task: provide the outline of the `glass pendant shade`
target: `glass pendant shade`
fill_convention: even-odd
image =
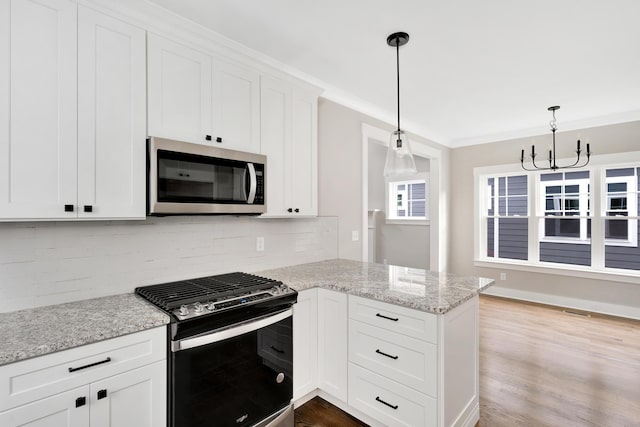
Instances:
[[[391,133],[384,170],[384,176],[387,177],[395,175],[415,174],[417,171],[414,159],[411,151],[409,142],[402,130],[397,130]]]

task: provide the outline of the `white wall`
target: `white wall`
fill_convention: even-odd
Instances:
[[[122,293],[131,292],[137,286],[235,271],[250,272],[296,264],[337,258],[337,218],[287,219],[262,219],[253,217],[215,216],[179,216],[162,218],[149,218],[145,221],[58,222],[24,223],[0,223],[0,313],[9,311]],[[265,251],[256,253],[256,239],[259,235],[265,237]]]
[[[636,317],[640,317],[640,279],[634,283],[622,283],[613,276],[608,280],[587,279],[563,275],[478,267],[474,267],[473,226],[474,192],[473,171],[474,167],[519,163],[521,147],[525,146],[525,153],[533,143],[531,137],[474,146],[458,148],[451,151],[451,169],[450,173],[452,196],[450,216],[451,224],[451,272],[461,274],[496,278],[497,282],[489,291],[507,296],[607,313]],[[570,149],[575,149],[575,142],[579,137],[583,143],[589,142],[594,156],[601,154],[635,151],[640,150],[640,121],[557,133],[557,143],[561,157],[568,157]],[[551,136],[547,134],[534,138],[538,151],[548,146]],[[507,273],[507,280],[498,281],[501,270]]]
[[[377,222],[375,241],[376,262],[407,266],[416,268],[429,269],[430,245],[430,237],[429,226],[425,224],[416,225],[394,224],[388,224],[383,220]],[[386,198],[385,191],[386,183],[383,173],[387,152],[387,147],[371,140],[368,149],[368,210],[377,209],[381,211],[378,215],[386,215]],[[429,159],[414,155],[418,172],[429,172]]]
[[[364,229],[362,200],[363,196],[362,145],[362,127],[363,123],[391,132],[395,127],[331,101],[320,98],[319,105],[319,168],[318,172],[319,190],[319,215],[338,217],[338,254],[340,258],[362,260],[362,235],[358,241],[352,241],[352,231],[357,230],[360,235]],[[408,135],[411,141],[435,147],[442,150],[442,164],[445,171],[448,167],[449,158],[448,149],[425,139],[412,135]],[[441,193],[441,212],[447,210],[448,200],[448,176],[445,172],[444,178],[440,184],[443,189]],[[443,236],[443,257],[447,254],[446,245],[447,236]],[[446,224],[446,217],[441,219]]]

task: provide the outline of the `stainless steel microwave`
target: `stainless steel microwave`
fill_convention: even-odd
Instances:
[[[251,214],[256,215],[266,212],[265,193],[266,157],[267,156],[154,137],[148,139],[148,178],[147,182],[148,196],[148,215],[226,214]]]

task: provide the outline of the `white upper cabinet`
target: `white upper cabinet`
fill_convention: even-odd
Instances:
[[[65,0],[42,1],[26,0],[0,0],[0,98],[9,101],[0,103],[0,220],[67,219],[144,218],[145,164],[145,107],[144,102],[145,80],[144,31]]]
[[[317,106],[318,100],[317,96],[294,90],[292,100],[292,122],[291,167],[292,171],[291,190],[291,204],[295,209],[299,209],[301,214],[316,216],[318,211],[317,202]]]
[[[155,136],[202,144],[214,145],[235,150],[258,153],[260,149],[259,120],[259,72],[240,67],[207,54],[153,34],[148,34],[148,96],[149,136]]]
[[[293,217],[317,215],[317,95],[308,94],[286,82],[266,76],[261,76],[261,153],[267,156],[267,188],[266,192],[267,204],[267,212],[263,217]]]
[[[79,5],[78,19],[78,204],[80,217],[124,218],[145,217],[146,210],[145,193],[145,173],[146,146],[145,142],[146,104],[145,32],[141,29],[104,15]]]
[[[259,132],[260,108],[260,80],[257,72],[220,61],[214,61],[213,74],[213,110],[212,129],[214,145],[219,145],[223,148],[230,148],[241,151],[260,153],[260,136]],[[218,136],[223,141],[217,142]]]
[[[207,134],[211,139],[212,97],[211,79],[212,61],[210,56],[151,33],[148,36],[148,135],[196,143],[207,144]]]
[[[77,50],[77,9],[74,2],[67,0],[37,1],[29,0],[0,0],[0,92],[0,217],[8,219],[64,218],[76,217],[77,181],[77,160],[76,156],[77,136]],[[74,212],[64,212],[66,203],[74,207]]]

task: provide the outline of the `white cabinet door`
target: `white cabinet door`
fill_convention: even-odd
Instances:
[[[0,0],[0,182],[0,216],[4,219],[53,218],[75,217],[77,212],[65,212],[65,204],[75,206],[77,195],[76,175],[77,113],[77,91],[76,80],[77,60],[76,3],[68,0]]]
[[[292,119],[291,166],[292,171],[291,188],[291,205],[298,210],[300,215],[317,216],[317,96],[305,94],[294,90],[292,101]]]
[[[315,288],[299,292],[297,302],[293,308],[294,381],[293,398],[294,401],[317,389],[317,369],[318,351],[317,340],[318,336],[317,299],[317,290]]]
[[[261,76],[261,151],[267,158],[267,211],[264,217],[296,217],[317,215],[317,96],[304,94],[285,82],[268,77]]]
[[[162,427],[166,425],[166,361],[161,361],[96,382],[91,384],[91,427]]]
[[[348,397],[347,390],[347,371],[348,361],[347,330],[348,326],[347,319],[347,295],[342,293],[318,288],[318,387],[346,403]]]
[[[154,34],[148,34],[148,135],[202,144],[210,144],[206,137],[211,136],[212,98],[212,57]]]
[[[284,82],[263,76],[261,76],[261,116],[260,120],[261,132],[261,153],[267,156],[266,177],[266,190],[267,216],[287,216],[291,214],[287,210],[292,208],[290,204],[290,178],[289,167],[291,162],[290,153],[288,149],[291,138],[291,90]]]
[[[144,30],[79,5],[78,15],[78,217],[118,218],[145,218],[145,198],[146,114],[145,93],[146,89],[145,40]]]
[[[255,71],[244,69],[226,62],[216,61],[213,67],[213,98],[212,102],[213,114],[213,144],[221,147],[245,152],[260,153],[260,129],[259,125],[260,113],[260,99],[259,74]]]
[[[0,412],[0,426],[5,427],[86,427],[89,422],[89,385],[71,390],[40,400],[2,412]]]

